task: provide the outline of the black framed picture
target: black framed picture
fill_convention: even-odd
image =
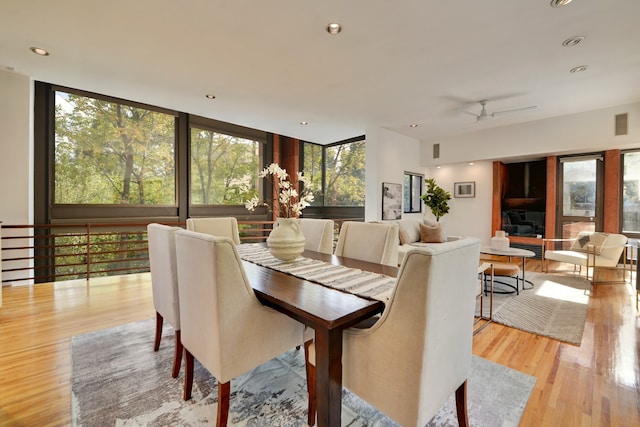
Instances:
[[[382,182],[382,189],[383,194],[382,201],[382,220],[394,220],[402,218],[402,184],[388,183]]]
[[[454,198],[475,198],[475,182],[458,182],[454,184]]]

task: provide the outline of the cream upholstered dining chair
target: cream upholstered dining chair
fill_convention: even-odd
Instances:
[[[186,222],[187,230],[222,237],[227,237],[233,240],[234,244],[240,244],[240,240],[239,235],[237,219],[234,217],[212,217],[210,218],[188,218]]]
[[[424,426],[455,391],[458,420],[461,426],[467,426],[466,394],[467,382],[470,372],[475,305],[478,288],[478,269],[480,242],[476,239],[464,238],[431,247],[413,249],[407,253],[399,272],[395,289],[379,320],[368,328],[348,328],[343,333],[343,385],[403,426]],[[315,350],[313,342],[309,347],[309,386],[312,391],[315,375]],[[310,398],[309,421],[313,422],[315,415],[315,401]]]
[[[398,263],[399,227],[397,223],[383,223],[367,222],[347,221],[342,224],[335,251],[335,255],[396,267]]]
[[[181,335],[185,353],[185,369],[184,400],[191,398],[195,357],[218,380],[218,403],[217,426],[225,426],[228,418],[231,379],[237,377],[303,342],[303,325],[285,315],[263,305],[259,302],[249,282],[233,241],[228,238],[207,235],[186,230],[176,232],[176,243],[179,289],[181,309]]]
[[[325,219],[301,218],[299,221],[301,228],[305,238],[305,249],[326,254],[333,254],[333,244],[334,220]]]
[[[181,343],[180,328],[180,308],[177,279],[175,236],[176,231],[182,229],[178,227],[172,227],[156,223],[152,223],[147,225],[149,258],[152,286],[153,302],[156,313],[156,327],[154,345],[154,351],[158,351],[162,334],[163,324],[165,320],[173,326],[175,333],[175,344],[174,361],[172,371],[172,377],[177,377],[181,366],[183,349]]]

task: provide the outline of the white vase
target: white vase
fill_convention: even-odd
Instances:
[[[303,234],[297,218],[277,218],[272,231],[267,239],[267,244],[272,255],[281,260],[287,262],[293,262],[304,250],[305,242],[305,238]]]
[[[506,235],[505,231],[497,230],[494,237],[491,240],[491,248],[499,250],[508,250],[510,246],[510,242]]]

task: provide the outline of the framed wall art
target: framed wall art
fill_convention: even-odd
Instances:
[[[402,199],[403,195],[402,190],[402,184],[388,183],[382,182],[382,220],[396,220],[402,218]]]
[[[475,198],[475,182],[455,182],[454,185],[454,198]]]

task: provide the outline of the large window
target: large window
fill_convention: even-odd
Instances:
[[[191,203],[203,205],[241,205],[248,199],[259,194],[260,184],[258,180],[258,174],[261,168],[261,142],[204,129],[191,127],[191,154],[190,158],[191,182]]]
[[[640,152],[637,151],[633,152],[627,152],[623,154],[623,170],[622,201],[622,231],[625,233],[640,233],[640,200],[639,196],[640,186]]]
[[[302,170],[307,178],[311,180],[314,199],[310,206],[323,206],[323,157],[324,147],[318,144],[304,143],[303,146],[303,163]]]
[[[366,144],[362,137],[356,139],[325,146],[309,143],[303,143],[303,156],[302,171],[312,181],[315,199],[312,206],[336,207],[363,207],[365,195],[365,158]]]
[[[326,147],[325,176],[325,195],[324,206],[363,206],[365,199],[365,141],[357,141],[355,142],[344,143]]]
[[[54,204],[77,204],[176,205],[175,133],[175,116],[134,106],[56,90],[55,95]]]

